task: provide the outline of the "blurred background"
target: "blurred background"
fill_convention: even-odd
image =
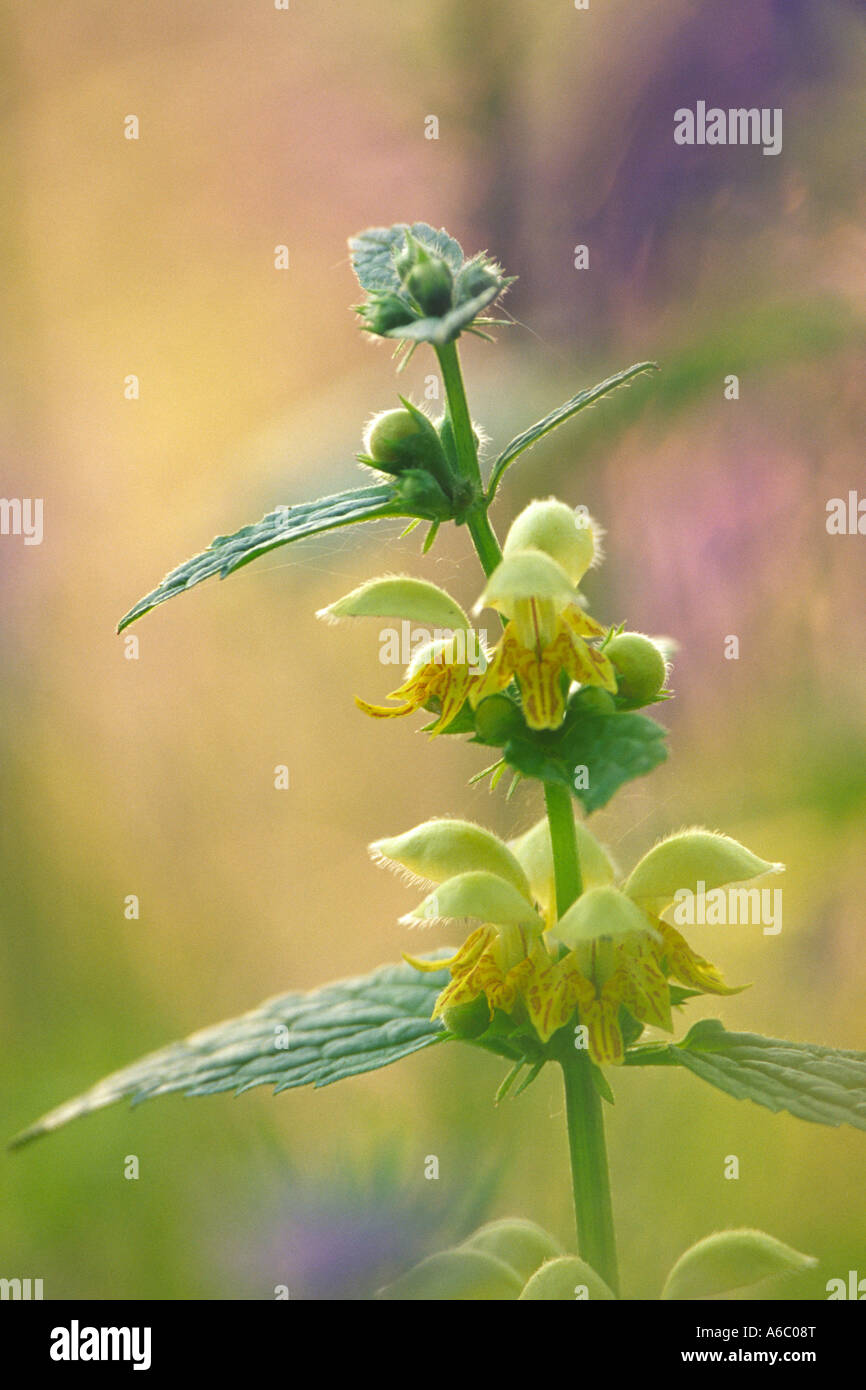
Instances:
[[[515,466],[493,517],[501,534],[527,499],[552,492],[591,509],[607,530],[607,562],[585,585],[595,615],[678,640],[667,765],[594,817],[593,827],[626,869],[660,834],[701,822],[786,865],[783,931],[695,929],[689,938],[750,991],[688,1012],[722,1016],[727,1026],[863,1049],[866,751],[863,738],[864,537],[827,535],[826,501],[863,487],[866,170],[854,157],[866,117],[866,15],[856,0],[666,0],[651,6],[447,0],[351,3],[129,0],[3,6],[5,348],[2,495],[45,499],[42,546],[1,537],[3,762],[0,1053],[3,1135],[146,1051],[291,988],[303,989],[448,940],[437,928],[421,943],[397,923],[412,893],[367,862],[366,843],[435,814],[464,814],[511,834],[541,814],[537,792],[466,788],[486,753],[456,740],[429,743],[412,720],[374,725],[354,710],[353,692],[378,700],[389,686],[374,625],[328,629],[313,612],[381,568],[428,575],[471,604],[479,577],[463,531],[444,535],[429,558],[391,523],[295,546],[166,605],[137,625],[138,659],[127,659],[116,620],[176,562],[275,506],[354,485],[364,419],[405,391],[422,401],[433,358],[421,350],[398,382],[387,350],[358,336],[346,237],[368,225],[420,220],[447,227],[470,253],[487,247],[518,280],[506,302],[518,323],[463,353],[473,412],[497,446],[580,388],[645,357],[663,367],[557,433]],[[165,1100],[102,1112],[0,1161],[0,1275],[43,1278],[46,1298],[270,1298],[281,1283],[297,1298],[366,1298],[391,1275],[494,1215],[527,1215],[573,1243],[562,1096],[552,1068],[520,1099],[492,1108],[503,1066],[457,1046],[315,1093]],[[863,1133],[814,1127],[726,1098],[683,1071],[618,1075],[608,1128],[625,1291],[654,1298],[679,1251],[718,1226],[758,1225],[821,1261],[784,1295],[823,1298],[826,1279],[866,1271]],[[674,145],[673,111],[696,104],[783,108],[783,151]],[[275,765],[290,767],[290,790],[274,790]],[[439,1181],[424,1180],[426,1155],[439,1156]],[[139,140],[123,138],[126,116],[139,117]],[[139,1181],[122,1176],[129,1154],[139,1157]],[[740,1159],[739,1181],[723,1178],[729,1154]],[[589,269],[573,268],[578,244],[589,246]]]

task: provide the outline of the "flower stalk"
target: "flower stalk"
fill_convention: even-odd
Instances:
[[[620,1292],[602,1104],[593,1079],[591,1061],[586,1049],[573,1046],[576,1035],[566,1039],[560,1059],[564,1077],[566,1110],[578,1244],[581,1256],[598,1272],[616,1295]],[[489,577],[502,561],[502,551],[491,527],[483,494],[477,452],[456,343],[452,342],[437,349],[460,473],[481,494],[467,514],[466,523],[485,574]],[[557,915],[561,917],[582,893],[583,886],[570,793],[564,787],[545,782],[544,793],[553,850]]]

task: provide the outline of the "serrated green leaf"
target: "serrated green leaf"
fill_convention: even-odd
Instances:
[[[660,1296],[662,1300],[692,1300],[724,1297],[750,1291],[767,1281],[803,1271],[816,1265],[817,1259],[805,1255],[762,1231],[750,1229],[739,1229],[713,1233],[699,1241],[684,1253],[673,1266]]]
[[[384,966],[368,975],[333,983],[307,994],[294,993],[270,999],[248,1013],[216,1025],[151,1054],[109,1076],[88,1091],[45,1115],[12,1142],[14,1148],[71,1120],[128,1096],[135,1103],[174,1091],[195,1097],[231,1090],[238,1094],[260,1084],[273,1085],[275,1093],[304,1085],[319,1087],[383,1067],[447,1037],[441,1023],[430,1019],[436,998],[450,978],[447,970],[421,974],[406,964]],[[425,958],[432,960],[448,958],[453,948],[442,948]]]
[[[642,373],[658,370],[658,364],[651,362],[642,362],[629,367],[591,388],[585,389],[511,440],[496,460],[493,467],[487,493],[490,500],[494,497],[506,468],[521,454],[530,448],[542,438],[581,410],[592,405],[603,397]]]
[[[215,575],[223,578],[262,555],[285,544],[346,526],[411,513],[401,501],[396,487],[390,483],[347,491],[311,502],[277,509],[258,522],[244,527],[232,535],[216,537],[207,549],[169,572],[157,587],[132,607],[118,624],[118,633],[158,605]]]
[[[549,733],[517,734],[505,744],[505,761],[522,775],[566,786],[589,814],[605,805],[621,785],[634,778],[648,773],[666,758],[664,743],[666,730],[644,715],[620,712],[606,713],[585,709],[579,699],[572,701],[561,728]],[[586,787],[576,785],[576,769],[585,766],[588,770]]]
[[[791,1042],[749,1033],[728,1032],[718,1019],[705,1019],[695,1024],[681,1043],[638,1046],[626,1053],[626,1065],[679,1065],[738,1099],[748,1099],[776,1112],[785,1111],[813,1123],[837,1126],[845,1123],[866,1131],[866,1053],[825,1047],[817,1044]]]
[[[400,293],[402,288],[394,263],[394,253],[402,247],[406,231],[410,232],[422,245],[442,256],[456,275],[464,264],[465,256],[459,243],[442,229],[436,230],[426,223],[402,224],[386,227],[372,227],[348,239],[353,269],[362,288],[371,293],[393,292]]]

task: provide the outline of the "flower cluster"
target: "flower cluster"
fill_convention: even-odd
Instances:
[[[612,633],[587,613],[578,585],[598,556],[598,531],[589,517],[552,498],[531,503],[515,520],[504,543],[502,561],[491,575],[474,611],[496,610],[504,623],[503,634],[483,662],[469,663],[465,658],[466,645],[444,635],[418,649],[402,682],[387,698],[398,703],[386,707],[356,700],[362,711],[376,718],[400,717],[422,708],[439,713],[431,732],[442,733],[468,701],[472,711],[485,699],[516,683],[526,726],[539,731],[559,728],[564,718],[568,693],[577,685],[598,687],[614,695],[618,688],[617,667],[604,648]],[[360,615],[398,617],[457,632],[469,630],[469,619],[451,596],[437,586],[406,578],[390,577],[370,581],[322,611],[321,616],[331,619]],[[627,634],[648,648],[649,660],[660,667],[648,697],[652,699],[664,680],[665,668],[657,649],[639,634]]]
[[[561,917],[556,915],[553,856],[547,821],[543,820],[519,838],[506,843],[484,828],[459,820],[433,820],[395,838],[380,840],[370,847],[375,858],[433,886],[432,892],[404,920],[407,924],[472,919],[480,923],[449,961],[406,958],[419,971],[450,970],[451,980],[437,1000],[434,1017],[443,1015],[447,1026],[454,1010],[484,998],[482,1029],[498,1009],[520,1023],[529,1020],[542,1044],[573,1019],[585,1027],[588,1052],[595,1063],[622,1063],[625,1052],[622,1009],[635,1021],[672,1031],[672,980],[696,993],[731,994],[740,989],[726,985],[718,969],[692,949],[681,934],[662,917],[680,891],[701,882],[714,888],[748,881],[783,867],[762,860],[732,838],[702,829],[684,830],[657,843],[618,886],[613,862],[582,821],[574,822],[585,890]]]

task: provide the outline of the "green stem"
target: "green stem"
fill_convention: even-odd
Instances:
[[[453,431],[459,471],[462,477],[481,489],[481,478],[475,437],[472,427],[456,342],[452,342],[435,349],[443,379],[448,409]]]
[[[601,1276],[615,1294],[619,1293],[616,1247],[601,1099],[593,1081],[593,1065],[586,1049],[573,1046],[573,1038],[565,1033],[559,1059],[563,1069],[570,1156],[579,1253]],[[582,880],[571,799],[567,787],[545,782],[544,789],[554,862],[557,916],[561,916],[582,893]]]
[[[564,1048],[560,1059],[564,1076],[566,1108],[575,1211],[577,1220],[579,1253],[601,1276],[615,1295],[619,1297],[619,1284],[609,1176],[601,1101],[592,1078],[592,1064],[586,1050],[572,1047],[569,1055]]]
[[[544,783],[544,792],[553,852],[557,907],[557,916],[561,917],[582,893],[583,889],[571,796],[566,787],[552,783]]]
[[[597,1271],[616,1295],[619,1291],[615,1240],[601,1101],[593,1081],[593,1065],[586,1050],[570,1046],[572,1040],[567,1033],[559,1058],[563,1071],[579,1254]],[[503,557],[487,515],[488,502],[483,494],[476,444],[455,342],[436,348],[445,391],[460,475],[478,495],[466,514],[466,523],[485,573],[490,576]],[[558,916],[562,915],[582,893],[582,880],[571,797],[566,787],[545,782],[544,788],[553,852]]]
[[[488,503],[484,497],[475,437],[471,421],[456,342],[452,342],[436,349],[446,395],[447,406],[452,428],[460,475],[478,495],[476,501],[468,510],[465,520],[485,574],[490,576],[502,560],[502,553],[487,514]]]

